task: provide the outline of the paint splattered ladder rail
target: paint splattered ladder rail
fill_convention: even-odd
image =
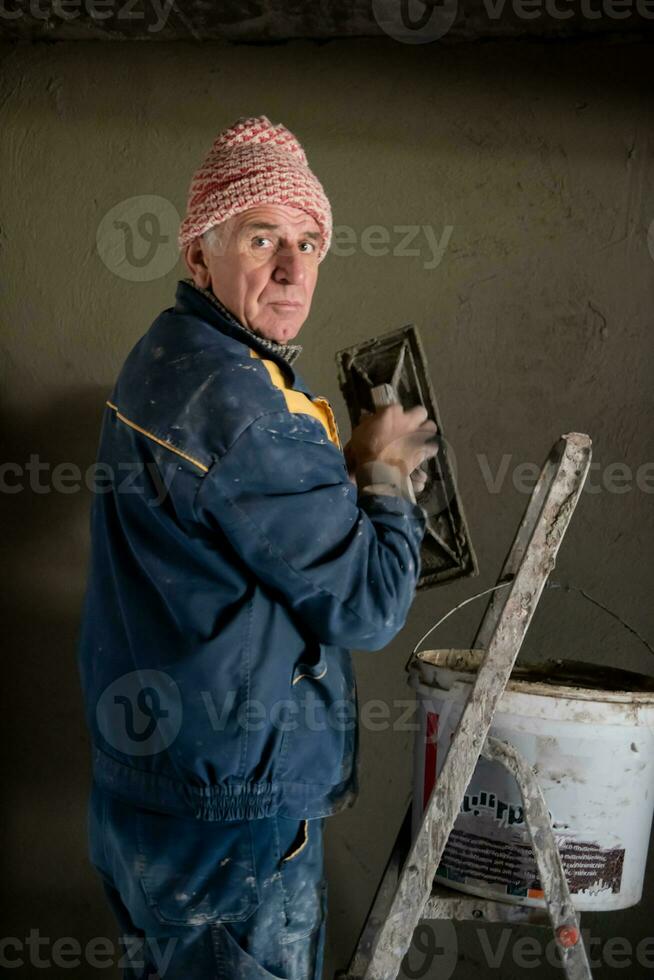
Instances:
[[[395,980],[419,919],[476,919],[551,926],[559,946],[564,975],[570,980],[591,980],[588,959],[543,795],[530,766],[511,745],[488,736],[494,714],[509,678],[587,476],[591,458],[591,439],[584,434],[563,435],[553,448],[541,472],[498,581],[509,585],[494,592],[472,647],[486,651],[415,839],[410,846],[410,809],[405,818],[347,971],[337,973],[337,980]],[[503,764],[516,779],[523,799],[525,818],[536,859],[546,908],[542,910],[460,895],[434,884],[434,877],[480,755]]]

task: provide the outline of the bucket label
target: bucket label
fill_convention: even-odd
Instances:
[[[522,805],[505,802],[497,797],[495,793],[482,790],[477,794],[467,793],[464,797],[460,812],[476,817],[487,814],[500,827],[504,828],[516,826],[521,826],[525,824]]]
[[[508,895],[522,897],[541,898],[543,893],[531,845],[485,837],[455,828],[449,837],[437,875],[447,880],[468,885],[479,883],[492,886]],[[557,842],[571,894],[595,895],[601,892],[619,893],[621,885],[625,850],[620,848],[604,849],[597,843],[576,841],[558,837]]]

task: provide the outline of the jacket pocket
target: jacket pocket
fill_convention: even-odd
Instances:
[[[148,904],[160,922],[177,925],[199,925],[220,921],[238,921],[246,919],[260,903],[252,838],[252,821],[244,821],[220,824],[207,821],[181,820],[166,814],[142,810],[138,813],[136,830],[140,867],[140,883]]]
[[[354,760],[356,725],[356,709],[353,678],[347,656],[337,647],[325,645],[316,646],[317,657],[311,661],[305,652],[302,661],[296,664],[291,677],[291,714],[288,726],[284,728],[280,753],[280,767],[283,779],[290,782],[332,787],[349,778]]]
[[[302,660],[296,664],[292,674],[291,683],[291,687],[295,687],[305,680],[320,680],[325,677],[328,667],[328,663],[324,645],[320,644],[313,658],[305,655]]]

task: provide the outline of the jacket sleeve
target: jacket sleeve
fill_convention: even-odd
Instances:
[[[380,650],[398,633],[406,621],[420,571],[420,547],[426,520],[421,507],[398,495],[359,493],[348,477],[343,453],[327,439],[322,425],[309,415],[276,411],[261,416],[251,422],[223,456],[210,467],[197,492],[195,507],[197,521],[211,529],[220,529],[249,570],[282,600],[322,643],[365,650]]]

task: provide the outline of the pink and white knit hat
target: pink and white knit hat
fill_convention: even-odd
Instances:
[[[310,169],[303,149],[296,137],[281,124],[273,125],[267,117],[263,116],[242,118],[218,135],[206,159],[191,181],[186,214],[178,233],[178,244],[181,249],[211,227],[258,204],[277,204],[297,207],[314,217],[320,228],[323,239],[317,261],[322,261],[328,251],[332,234],[331,208],[323,187]]]

